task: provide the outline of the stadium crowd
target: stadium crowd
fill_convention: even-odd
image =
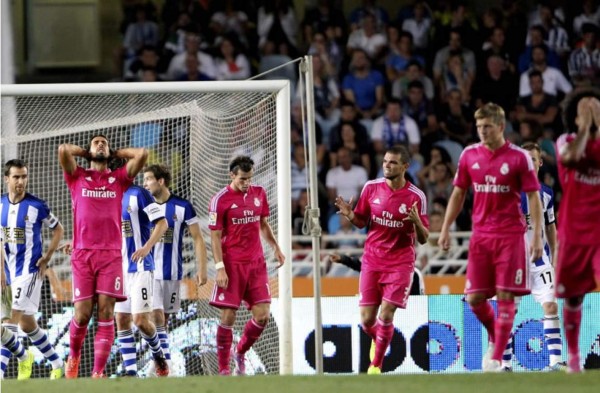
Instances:
[[[115,57],[122,79],[128,81],[242,80],[306,54],[313,55],[320,195],[323,228],[330,233],[344,230],[334,213],[333,202],[336,195],[356,198],[365,182],[378,176],[384,151],[397,143],[407,146],[411,154],[410,179],[427,194],[430,212],[443,212],[452,188],[451,182],[459,155],[464,147],[477,141],[473,119],[473,112],[487,102],[499,103],[507,115],[507,139],[517,144],[533,141],[541,144],[543,164],[539,179],[554,189],[559,204],[561,192],[557,179],[555,141],[563,131],[560,103],[565,94],[581,86],[597,85],[600,77],[600,51],[597,44],[600,21],[600,9],[596,1],[569,2],[558,0],[534,2],[500,0],[483,4],[459,0],[407,1],[395,15],[374,0],[364,0],[346,15],[339,0],[317,0],[315,6],[306,10],[301,21],[292,0],[246,1],[230,0],[220,1],[166,0],[160,10],[152,0],[123,1],[124,20],[120,26],[124,40]],[[292,130],[292,193],[294,218],[302,217],[306,202],[307,168],[304,155],[299,99],[293,101]],[[470,230],[469,199],[465,211],[457,220],[456,230]],[[296,86],[298,82],[296,70],[285,74]]]

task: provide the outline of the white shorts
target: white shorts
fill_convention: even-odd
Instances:
[[[12,309],[23,312],[26,315],[33,315],[38,312],[43,281],[40,271],[32,274],[28,274],[16,277],[11,284],[12,298]]]
[[[152,311],[153,307],[152,299],[153,299],[153,271],[139,271],[141,272],[127,273],[124,275],[125,289],[125,293],[127,296],[127,300],[122,302],[117,302],[115,305],[115,312],[122,313],[135,314],[148,313]]]
[[[556,302],[554,285],[555,275],[554,269],[552,266],[548,266],[544,269],[539,271],[531,272],[531,294],[536,302],[542,305],[549,302]]]
[[[153,310],[161,309],[165,313],[175,313],[179,311],[181,305],[180,292],[180,280],[166,280],[154,279],[153,304]]]

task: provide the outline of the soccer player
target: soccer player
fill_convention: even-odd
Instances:
[[[50,379],[60,379],[63,375],[63,360],[57,355],[46,334],[37,324],[35,315],[38,311],[44,274],[48,263],[62,238],[64,231],[60,222],[51,212],[46,202],[27,192],[28,178],[28,167],[24,161],[17,159],[6,161],[4,169],[4,178],[8,192],[0,198],[0,235],[3,247],[2,257],[5,277],[1,285],[10,285],[12,290],[12,307],[11,316],[8,323],[4,323],[4,328],[13,333],[16,343],[12,342],[7,333],[2,342],[15,350],[14,354],[19,357],[19,365],[18,380],[24,380],[31,377],[34,355],[29,350],[23,355],[19,349],[17,324],[52,365]],[[45,254],[43,250],[42,226],[48,226],[52,231],[52,237]],[[6,368],[9,357],[2,357],[2,369]]]
[[[514,296],[529,294],[529,257],[526,246],[526,223],[520,207],[521,191],[527,194],[533,230],[533,237],[530,248],[533,260],[539,259],[542,255],[541,224],[542,211],[539,193],[540,187],[532,160],[528,152],[504,140],[505,114],[501,107],[493,103],[487,103],[475,112],[477,130],[481,142],[468,147],[462,152],[454,182],[454,188],[449,201],[438,243],[442,249],[448,250],[450,246],[449,228],[462,209],[468,188],[473,187],[474,196],[472,237],[469,243],[467,278],[465,293],[471,309],[488,332],[489,344],[487,352],[482,363],[484,371],[498,372],[502,370],[501,359],[512,329],[515,313]],[[495,295],[498,300],[498,318],[494,318],[494,311],[487,299]]]
[[[554,207],[554,198],[552,189],[545,184],[541,184],[540,196],[542,204],[542,210],[545,224],[542,231],[543,251],[542,257],[534,261],[530,266],[531,293],[535,300],[542,306],[544,314],[543,324],[545,343],[549,352],[549,365],[551,370],[557,371],[566,369],[566,363],[561,360],[562,342],[560,331],[560,323],[558,315],[558,307],[554,291],[554,279],[555,273],[553,265],[556,257],[556,246],[557,242]],[[521,146],[530,154],[537,174],[543,164],[541,156],[541,148],[537,143],[528,142]],[[531,225],[528,200],[525,193],[521,193],[521,208],[526,217],[528,241],[532,241],[533,229]],[[512,349],[513,341],[511,335],[502,360],[503,371],[512,371]]]
[[[340,195],[336,199],[335,204],[339,210],[338,214],[345,216],[351,223],[360,228],[370,225],[365,244],[359,283],[360,299],[359,303],[363,330],[375,341],[374,355],[367,372],[369,374],[380,374],[384,356],[391,341],[394,330],[393,319],[396,309],[406,307],[411,287],[416,256],[414,247],[415,237],[420,244],[424,244],[429,237],[426,198],[424,193],[404,177],[409,166],[410,156],[408,150],[402,146],[387,149],[383,159],[383,177],[366,183],[358,199],[356,206],[352,211],[352,199],[347,203]]]
[[[142,337],[148,344],[151,350],[155,366],[155,372],[157,376],[167,376],[169,372],[168,364],[162,350],[156,327],[151,317],[153,306],[153,284],[154,261],[152,251],[155,244],[162,238],[168,227],[164,212],[154,201],[150,193],[142,187],[131,185],[124,194],[122,202],[122,225],[123,247],[122,251],[125,292],[128,297],[126,301],[117,303],[115,307],[119,347],[125,368],[125,376],[137,376],[136,347],[132,323],[138,328]]]
[[[206,246],[201,231],[200,222],[192,203],[172,193],[169,188],[171,181],[171,174],[168,168],[162,165],[154,164],[144,168],[144,188],[148,190],[160,208],[167,221],[168,227],[164,235],[154,246],[153,253],[155,263],[153,297],[153,316],[163,352],[172,371],[167,326],[168,316],[179,311],[181,303],[180,294],[180,282],[183,277],[183,240],[186,227],[193,240],[197,266],[196,280],[198,285],[204,285],[207,281],[207,257]]]
[[[261,335],[269,320],[271,298],[267,270],[260,236],[272,247],[280,268],[284,264],[285,258],[267,220],[270,212],[266,192],[261,186],[251,185],[254,162],[249,156],[238,156],[229,163],[229,175],[232,182],[212,197],[209,208],[209,228],[211,232],[211,241],[216,271],[216,281],[210,302],[212,306],[221,309],[220,322],[217,329],[217,351],[219,375],[230,375],[229,363],[236,313],[242,301],[245,301],[253,317],[246,323],[241,339],[234,350],[235,374],[245,375],[245,354]]]
[[[146,162],[148,152],[143,148],[127,148],[111,151],[107,137],[103,135],[94,135],[87,148],[69,144],[61,144],[58,149],[59,161],[64,173],[64,177],[70,191],[73,207],[73,239],[71,261],[73,272],[73,288],[74,316],[70,325],[70,350],[66,367],[66,378],[72,379],[78,377],[81,351],[95,302],[97,303],[98,327],[94,342],[94,362],[92,378],[105,378],[104,370],[114,339],[114,308],[116,300],[123,301],[127,299],[124,293],[122,261],[121,206],[123,195]],[[126,165],[113,171],[108,168],[108,161],[113,158],[127,159]],[[85,158],[89,163],[89,168],[85,169],[77,164],[75,157]]]
[[[559,212],[557,272],[556,293],[559,298],[564,298],[563,317],[568,353],[568,372],[576,373],[581,371],[579,348],[579,336],[583,302],[585,294],[594,290],[600,283],[600,239],[597,228],[600,217],[600,131],[600,92],[595,89],[584,89],[571,96],[566,103],[564,112],[566,129],[572,133],[561,135],[557,141],[557,150],[560,156],[558,163],[560,181],[563,189],[563,195]]]

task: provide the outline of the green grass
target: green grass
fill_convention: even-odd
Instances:
[[[448,393],[452,392],[463,393],[517,393],[521,392],[532,393],[588,393],[600,391],[600,369],[577,375],[569,375],[562,373],[524,373],[484,374],[389,375],[375,376],[362,375],[340,376],[267,376],[245,377],[220,377],[216,376],[160,379],[132,379],[94,380],[88,379],[52,381],[37,379],[21,382],[14,380],[2,380],[2,393],[66,393],[70,392],[93,393],[149,393],[153,392],[170,393],[236,393],[315,393],[319,392],[362,393],[382,393],[386,392],[403,393],[432,392]]]

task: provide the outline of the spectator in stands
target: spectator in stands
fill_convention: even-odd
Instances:
[[[123,19],[121,22],[119,30],[121,34],[125,35],[126,31],[129,26],[137,21],[137,13],[140,8],[144,9],[147,19],[156,23],[157,19],[157,9],[155,5],[152,0],[121,0]]]
[[[516,73],[516,66],[507,49],[505,44],[506,42],[505,29],[501,26],[495,26],[492,30],[490,35],[487,40],[484,42],[477,66],[478,70],[484,70],[487,65],[487,61],[490,56],[496,56],[504,60],[504,69],[511,74]]]
[[[176,22],[168,30],[166,36],[164,47],[164,55],[169,61],[174,55],[185,52],[185,47],[186,35],[188,31],[194,31],[195,28],[191,20],[190,15],[186,12],[180,12]]]
[[[458,55],[461,62],[460,69],[452,70],[458,74],[454,78],[460,77],[469,86],[469,90],[476,73],[476,59],[473,51],[462,46],[462,38],[460,29],[451,29],[449,35],[449,44],[436,52],[433,68],[434,83],[439,87],[443,84],[448,76],[449,66],[448,60],[451,54]],[[467,99],[468,95],[463,91],[463,98]],[[456,67],[454,64],[452,67]]]
[[[216,12],[212,15],[210,23],[210,28],[214,37],[218,37],[227,35],[230,36],[232,35],[236,37],[240,43],[246,50],[249,49],[248,34],[248,17],[246,13],[239,8],[238,0],[226,0],[223,9]],[[217,40],[214,44],[218,45]]]
[[[466,6],[466,2],[462,0],[450,2],[449,18],[444,18],[438,19],[435,28],[434,46],[440,47],[443,43],[447,42],[449,36],[454,32],[458,33],[461,38],[462,47],[472,50],[479,48],[481,44],[478,32],[477,22],[475,17]]]
[[[325,34],[327,29],[332,28],[332,39],[340,43],[345,41],[347,29],[347,23],[343,11],[335,6],[335,2],[331,0],[318,0],[316,6],[307,10],[301,24],[302,31],[305,42],[311,45],[313,44],[313,39],[316,33]]]
[[[293,4],[291,0],[275,0],[264,2],[264,5],[258,8],[257,26],[258,42],[258,50],[263,53],[268,42],[273,43],[277,48],[282,43],[288,44],[290,52],[297,52],[297,41],[296,39],[298,26],[294,9]]]
[[[179,76],[187,73],[186,60],[187,56],[189,55],[197,57],[198,65],[198,71],[211,79],[215,79],[217,73],[215,67],[213,57],[206,53],[199,50],[201,41],[199,34],[192,32],[187,32],[185,40],[185,51],[174,56],[171,60],[169,64],[166,76],[167,79],[174,80]]]
[[[308,52],[309,55],[320,57],[323,64],[327,70],[330,77],[334,78],[335,81],[339,81],[339,73],[344,55],[343,50],[335,39],[335,31],[333,26],[327,26],[324,32],[316,32],[313,36]]]
[[[185,63],[185,73],[178,74],[175,80],[178,81],[210,81],[215,80],[200,70],[200,64],[197,56],[192,54],[186,54]]]
[[[418,154],[421,140],[421,137],[418,126],[414,119],[404,114],[402,110],[402,103],[396,99],[391,99],[387,102],[385,113],[374,121],[371,133],[371,138],[375,152],[377,156],[376,160],[378,164],[382,162],[383,155],[386,150],[398,144],[406,146],[411,154]]]
[[[308,142],[308,136],[304,131],[306,128],[306,118],[303,119],[302,115],[302,102],[299,99],[291,104],[291,115],[292,143],[295,144],[296,142],[303,143],[305,146]],[[315,123],[315,137],[317,160],[316,160],[319,172],[325,169],[327,162],[327,148],[323,140],[323,133],[319,123]]]
[[[331,214],[328,223],[328,233],[332,235],[355,235],[366,234],[366,228],[361,229],[355,226],[347,219],[336,214]],[[355,249],[363,246],[364,242],[360,239],[352,238],[347,238],[334,241],[328,241],[325,248],[347,249]]]
[[[363,120],[369,120],[379,116],[384,104],[384,85],[385,81],[383,76],[379,71],[371,70],[370,61],[366,52],[361,49],[356,49],[352,54],[352,60],[350,66],[350,71],[343,79],[342,85],[344,97],[351,102],[355,103]]]
[[[143,67],[140,71],[141,75],[141,79],[139,80],[142,82],[155,82],[162,81],[155,67]]]
[[[369,57],[372,62],[378,63],[383,57],[387,43],[387,39],[385,35],[377,30],[375,16],[368,14],[364,16],[361,27],[355,30],[350,35],[346,46],[348,54],[351,54],[354,50],[359,49],[363,50]]]
[[[593,0],[582,0],[581,10],[582,12],[573,19],[573,32],[576,38],[582,38],[583,34],[582,30],[584,25],[588,23],[595,25],[596,27],[600,26],[600,10],[598,7],[597,1]]]
[[[125,58],[128,59],[132,57],[145,46],[158,46],[160,37],[158,24],[147,17],[147,11],[145,7],[140,5],[136,9],[135,14],[136,18],[134,23],[129,24],[126,30],[123,42],[123,46],[125,53]]]
[[[560,124],[556,122],[561,120],[557,117],[559,111],[558,102],[555,95],[549,94],[544,91],[545,80],[543,74],[538,70],[531,70],[528,75],[531,94],[519,98],[516,107],[516,119],[519,121],[535,121],[545,127],[551,128],[558,133]]]
[[[538,6],[539,22],[544,30],[544,41],[548,48],[556,53],[563,58],[567,56],[570,50],[569,43],[569,37],[566,30],[559,24],[555,23],[555,17],[553,13],[554,11],[549,4],[541,2]],[[531,44],[528,37],[527,45]],[[563,23],[564,19],[560,22]]]
[[[472,94],[475,106],[478,108],[489,102],[493,102],[498,104],[504,109],[505,113],[510,114],[514,109],[515,102],[518,91],[518,81],[514,74],[507,69],[507,61],[499,55],[494,53],[489,55],[486,60],[486,65],[484,69],[478,73],[473,88]]]
[[[600,84],[600,50],[597,46],[598,30],[598,26],[590,23],[585,23],[581,28],[583,43],[581,47],[574,50],[570,55],[568,65],[569,75],[576,87],[580,87],[592,85],[598,87]]]
[[[251,74],[251,68],[250,63],[245,54],[241,52],[236,37],[231,35],[225,35],[217,39],[218,45],[218,51],[215,57],[214,62],[216,70],[216,80],[243,80],[249,78]]]
[[[423,190],[427,196],[427,200],[432,201],[437,198],[444,198],[448,200],[452,192],[453,186],[452,182],[454,174],[450,165],[441,161],[432,165],[430,164],[428,174],[419,180],[424,186]],[[419,174],[424,173],[421,170]],[[431,212],[432,207],[430,207]]]
[[[425,1],[416,1],[413,6],[413,16],[406,19],[402,22],[402,30],[408,32],[412,35],[415,52],[423,57],[427,54],[429,47],[429,41],[432,23],[431,19],[428,15],[426,8],[427,4]]]
[[[339,164],[338,153],[341,149],[346,149],[350,154],[352,164],[365,168],[365,169],[371,178],[373,174],[372,171],[374,168],[371,157],[372,151],[367,139],[364,137],[360,137],[356,128],[356,123],[342,123],[340,126],[340,142],[333,145],[330,151],[330,163],[332,168]]]
[[[159,57],[156,48],[153,46],[144,46],[138,53],[137,57],[132,61],[125,71],[124,78],[125,81],[142,81],[143,77],[143,73],[145,70],[152,69],[157,70],[159,62]]]
[[[450,53],[443,71],[442,78],[439,85],[439,97],[443,99],[448,91],[453,89],[457,89],[461,91],[464,102],[467,103],[471,101],[471,89],[474,75],[470,74],[460,51],[452,51]]]
[[[540,25],[534,25],[529,30],[529,34],[527,40],[530,43],[525,47],[525,51],[519,56],[518,63],[518,73],[521,74],[526,71],[531,67],[533,59],[532,54],[533,48],[544,44],[545,29]],[[560,68],[560,60],[558,54],[553,50],[547,48],[546,53],[546,61],[549,66],[557,68]]]
[[[300,195],[301,191],[308,189],[308,169],[305,156],[305,150],[303,142],[297,142],[293,144],[291,167],[291,186],[292,208],[292,212],[296,209],[299,203]]]
[[[457,142],[465,147],[473,138],[472,110],[464,103],[461,90],[455,89],[449,91],[445,102],[438,113],[438,122],[440,126],[440,130],[451,140]]]
[[[424,93],[428,100],[433,101],[435,94],[433,82],[424,72],[423,65],[414,59],[407,64],[405,75],[395,80],[390,81],[392,84],[392,97],[400,99],[407,95],[409,84],[414,81],[420,81],[422,84],[424,89]]]
[[[378,32],[384,32],[389,22],[389,15],[386,9],[383,7],[376,5],[376,0],[362,0],[362,5],[352,10],[349,17],[351,31],[354,31],[362,27],[364,20],[367,15],[372,15],[375,19],[375,27]]]
[[[551,95],[557,96],[559,92],[563,94],[568,94],[572,89],[571,85],[560,69],[549,66],[546,61],[548,49],[545,45],[539,45],[532,48],[532,62],[530,70],[521,74],[520,79],[519,96],[523,97],[531,94],[531,89],[529,79],[529,72],[533,70],[536,70],[541,72],[543,79],[543,91]]]
[[[430,154],[428,158],[428,163],[417,173],[417,177],[419,188],[424,189],[426,182],[430,176],[433,169],[436,164],[441,163],[446,164],[450,169],[453,175],[455,171],[455,167],[449,154],[443,147],[437,146],[433,146],[430,151]],[[432,203],[433,199],[430,200],[430,208],[433,210],[436,206]]]
[[[422,140],[427,139],[438,130],[438,126],[432,102],[428,100],[425,95],[424,86],[420,81],[416,80],[409,83],[406,96],[402,98],[402,112],[414,120],[415,120],[419,128]]]
[[[388,81],[394,81],[402,77],[406,74],[408,64],[412,61],[418,61],[424,68],[425,64],[425,60],[420,56],[414,55],[412,51],[413,43],[412,35],[407,32],[400,32],[394,43],[396,46],[396,51],[390,51],[386,61],[386,74]],[[388,28],[388,32],[395,31],[396,27],[390,26]],[[392,43],[390,38],[390,47]],[[393,33],[389,35],[392,37]]]
[[[337,166],[331,168],[327,173],[326,180],[326,184],[330,205],[332,208],[336,197],[341,195],[346,200],[357,200],[363,187],[368,180],[368,173],[364,166],[353,164],[352,153],[347,147],[341,146],[336,153]]]

